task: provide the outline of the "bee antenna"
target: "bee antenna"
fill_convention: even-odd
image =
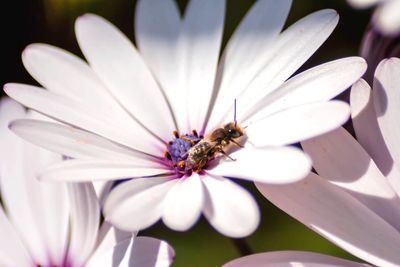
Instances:
[[[236,128],[237,123],[236,116],[236,97],[234,100],[234,125]]]

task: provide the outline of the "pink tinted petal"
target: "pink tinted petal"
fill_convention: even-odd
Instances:
[[[4,212],[2,207],[0,205],[0,236],[1,234],[0,243],[0,262],[1,266],[14,266],[29,267],[33,265],[33,259],[29,256],[30,251],[27,251],[23,243],[19,237],[15,229],[6,216]]]
[[[170,110],[163,94],[141,56],[128,38],[109,22],[102,18],[92,14],[87,14],[78,18],[75,25],[75,31],[80,48],[93,69],[110,91],[115,98],[124,108],[124,109],[154,134],[164,140],[168,140],[171,130],[175,129]]]
[[[205,193],[206,194],[204,210],[203,211],[206,218],[215,229],[224,235],[235,238],[244,237],[249,235],[255,231],[259,223],[260,217],[259,210],[254,199],[250,193],[235,183],[223,177],[215,177],[206,175],[201,178],[206,190]]]
[[[273,52],[273,45],[283,27],[291,5],[292,0],[261,0],[255,2],[242,21],[230,39],[223,54],[218,71],[218,82],[222,85],[214,87],[215,93],[218,93],[215,104],[212,111],[209,124],[211,128],[219,125],[219,121],[226,112],[232,108],[233,100],[241,92],[245,90],[248,85],[262,69],[266,65]],[[232,97],[225,97],[228,95]]]
[[[26,164],[24,168],[26,183],[26,189],[31,199],[30,205],[37,222],[39,230],[43,236],[47,251],[53,263],[59,265],[62,263],[67,251],[69,231],[69,201],[67,193],[67,188],[65,184],[60,184],[42,183],[36,179],[36,174],[50,164],[61,161],[60,155],[54,154],[29,144],[25,143],[24,155]],[[28,224],[24,220],[21,224]],[[33,233],[27,232],[29,237]]]
[[[106,220],[122,230],[129,231],[137,231],[149,227],[162,217],[163,203],[166,195],[177,182],[178,180],[173,177],[163,177],[161,178],[136,178],[121,184],[111,191],[105,202],[103,210]]]
[[[321,176],[327,179],[334,184],[344,189],[353,196],[396,228],[400,230],[400,200],[392,188],[388,180],[384,177],[370,157],[354,138],[347,132],[342,127],[337,130],[332,132],[310,140],[302,142],[303,149],[310,155],[315,169]]]
[[[97,197],[94,189],[92,183],[81,183],[77,184],[69,184],[69,193],[71,204],[71,237],[69,246],[68,257],[69,262],[73,263],[73,266],[82,266],[89,258],[93,251],[97,241],[98,230],[100,221],[100,209]]]
[[[140,163],[128,162],[124,162],[93,160],[70,160],[55,164],[45,169],[38,177],[44,181],[59,181],[80,182],[96,180],[114,180],[138,177],[154,176],[161,175],[170,174],[171,170],[166,168],[162,168],[159,166],[149,167]]]
[[[228,155],[235,160],[222,158],[217,165],[211,169],[207,170],[207,173],[215,175],[230,177],[265,183],[270,183],[275,184],[295,182],[305,177],[311,171],[311,162],[308,156],[298,149],[293,147],[279,147],[259,148],[245,147],[234,152]]]
[[[287,213],[323,236],[354,255],[366,261],[379,266],[387,266],[394,267],[400,265],[400,255],[397,250],[400,246],[400,233],[390,225],[356,199],[339,187],[312,173],[307,178],[295,184],[285,185],[268,185],[256,183],[257,187],[266,198]]]
[[[229,262],[223,265],[223,267],[243,267],[247,266],[256,267],[325,267],[365,267],[370,265],[354,262],[326,255],[311,252],[293,251],[272,251],[274,252],[259,253],[237,259]]]
[[[293,107],[273,114],[252,123],[246,129],[246,133],[248,137],[248,141],[257,146],[281,146],[296,143],[322,134],[328,132],[337,128],[347,121],[349,117],[349,107],[346,103],[339,101],[329,101],[309,104]]]
[[[400,124],[399,120],[400,116],[400,107],[398,104],[400,100],[400,93],[399,89],[400,79],[400,59],[396,58],[392,58],[381,61],[378,66],[375,73],[373,96],[373,103],[374,103],[379,126],[390,154],[394,161],[395,166],[400,170],[400,144],[397,139],[400,135]]]
[[[36,180],[36,173],[49,164],[61,160],[60,156],[48,152],[24,142],[16,136],[7,128],[7,124],[13,119],[24,117],[25,115],[24,109],[18,104],[12,100],[4,98],[0,104],[0,145],[2,148],[0,155],[0,165],[1,171],[0,180],[0,184],[3,203],[7,210],[10,219],[36,262],[43,264],[49,264],[49,260],[56,264],[61,263],[65,253],[67,242],[68,220],[68,202],[66,196],[66,188],[62,185],[43,184]]]
[[[172,229],[179,231],[186,231],[199,219],[204,203],[204,199],[203,186],[201,182],[201,178],[197,173],[193,173],[190,177],[182,177],[168,193],[165,198],[162,219],[165,224]]]

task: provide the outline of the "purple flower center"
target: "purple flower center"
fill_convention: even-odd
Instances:
[[[167,151],[166,149],[165,157],[176,171],[183,174],[192,172],[187,166],[188,151],[203,138],[199,137],[195,131],[193,134],[177,135],[179,134],[175,133],[175,139],[169,142],[167,146]]]

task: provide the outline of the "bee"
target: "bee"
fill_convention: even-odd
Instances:
[[[186,169],[189,169],[193,171],[200,171],[207,163],[209,161],[215,158],[216,154],[219,153],[232,160],[235,160],[229,156],[224,149],[228,148],[231,143],[241,148],[244,147],[235,140],[244,135],[244,129],[237,123],[236,116],[236,98],[234,101],[234,121],[227,124],[223,127],[215,129],[211,134],[193,144],[191,148],[187,152],[186,165]]]
[[[215,129],[212,133],[201,140],[189,149],[187,153],[186,168],[195,171],[199,171],[206,165],[208,161],[214,159],[217,153],[220,153],[232,160],[235,160],[228,155],[223,149],[228,147],[232,143],[241,148],[244,147],[235,140],[236,139],[244,135],[244,129],[235,121],[227,124],[222,128]]]

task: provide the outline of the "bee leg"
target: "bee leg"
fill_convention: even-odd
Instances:
[[[222,150],[218,151],[226,157],[233,161],[235,161],[237,160],[231,157],[227,154],[226,153],[226,152]]]
[[[172,158],[169,152],[167,151],[165,151],[164,156],[165,157],[170,160],[172,160]]]
[[[244,146],[238,143],[234,140],[232,139],[233,140],[229,140],[236,145],[241,148],[244,148]]]
[[[200,140],[192,140],[184,136],[182,136],[179,138],[191,144],[191,146],[193,146],[197,144]]]
[[[179,135],[177,131],[175,130],[174,129],[173,134],[175,138],[179,138]]]
[[[208,158],[204,157],[206,158],[202,158],[199,162],[197,166],[196,171],[197,172],[201,171],[204,166],[206,165]]]
[[[193,128],[192,132],[195,137],[199,137],[199,136],[196,130],[194,129]]]

